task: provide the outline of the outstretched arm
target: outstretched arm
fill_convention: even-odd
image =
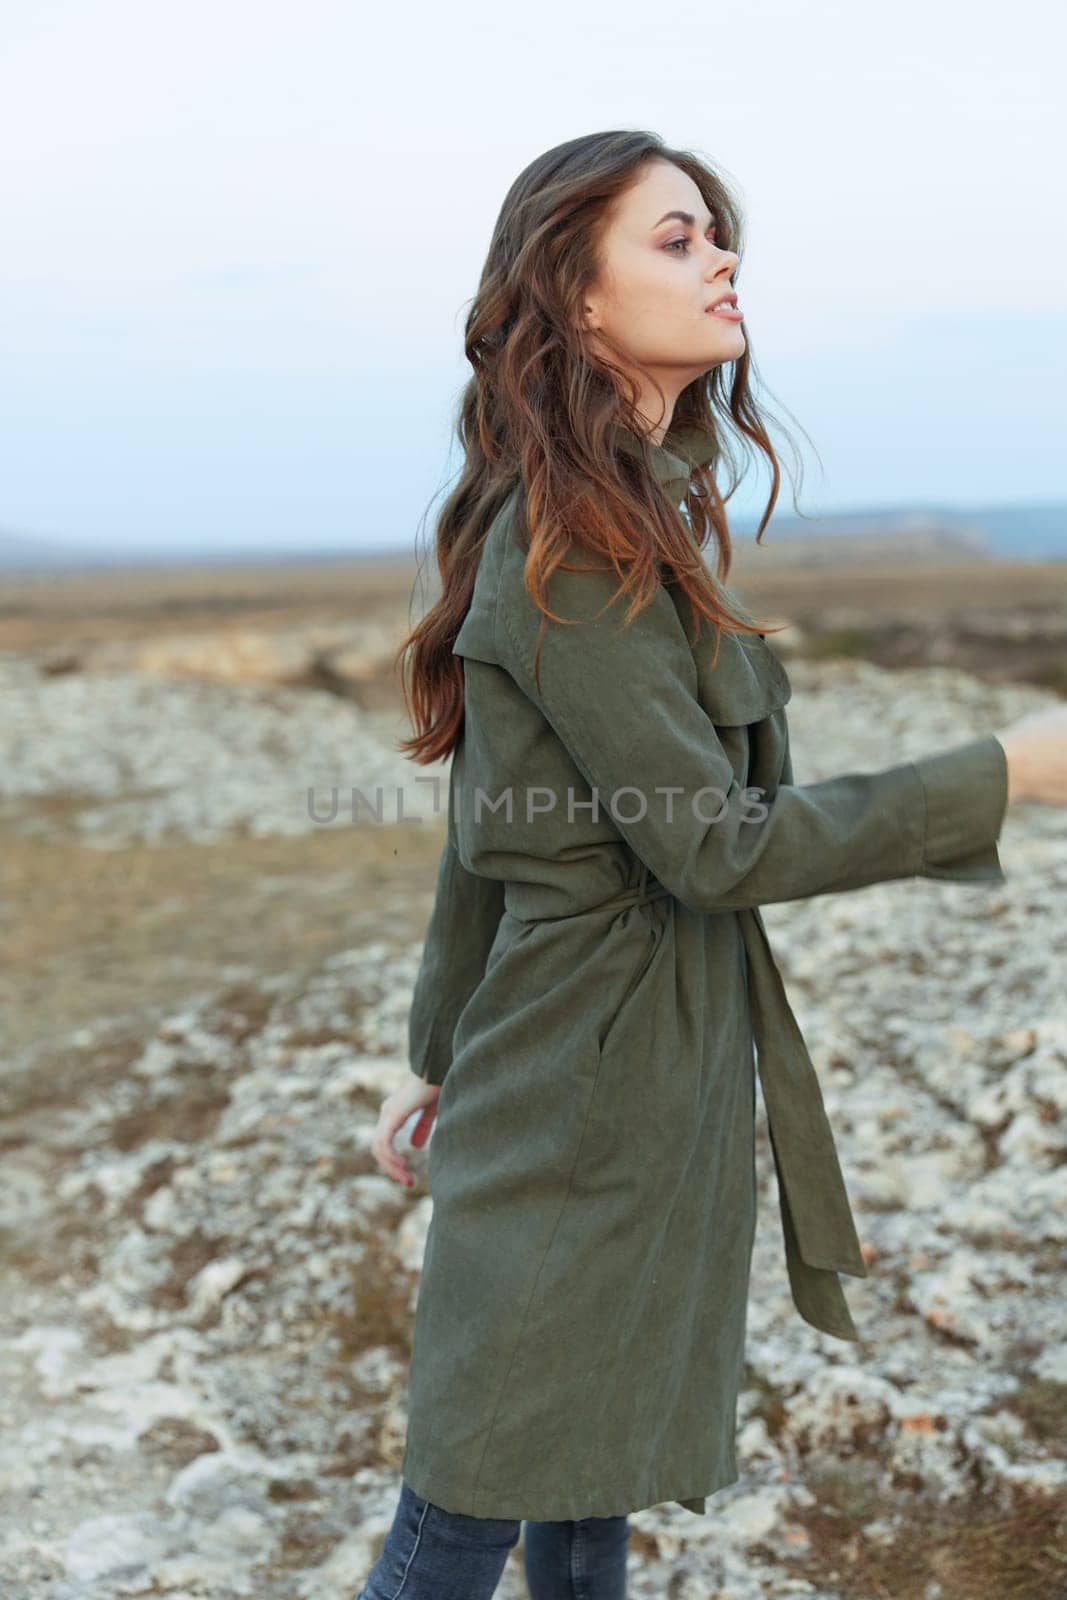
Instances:
[[[808,785],[780,784],[771,799],[739,787],[715,726],[696,698],[696,666],[676,608],[665,588],[624,628],[625,598],[604,609],[618,584],[614,572],[605,566],[594,571],[553,573],[550,604],[557,614],[578,621],[548,624],[541,651],[539,686],[533,673],[540,614],[514,570],[499,594],[497,628],[510,673],[547,718],[635,853],[682,903],[699,912],[754,907],[913,876],[981,882],[1004,881],[996,843],[1007,803],[1007,760],[995,735],[970,740],[950,749],[870,773],[850,773]],[[616,811],[608,805],[616,790],[630,791],[619,796]]]

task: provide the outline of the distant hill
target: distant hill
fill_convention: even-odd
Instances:
[[[81,564],[85,559],[81,552],[57,542],[11,534],[0,529],[0,568],[10,571],[65,568],[72,564]]]
[[[805,518],[776,513],[763,537],[823,543],[833,540],[852,540],[860,547],[866,540],[877,541],[881,553],[897,550],[910,561],[925,552],[932,558],[971,556],[1021,560],[1067,560],[1067,502],[1048,502],[1026,506],[995,506],[961,509],[940,506],[874,507]],[[737,518],[737,532],[747,535],[755,532],[758,518]]]
[[[969,560],[995,558],[1018,561],[1067,559],[1067,501],[1024,506],[995,506],[961,509],[939,506],[871,507],[804,518],[777,512],[763,538],[790,541],[795,560],[843,559],[865,561],[894,554],[905,560]],[[40,573],[131,566],[196,566],[399,558],[411,553],[403,549],[294,548],[288,551],[247,549],[203,551],[161,546],[155,542],[142,548],[80,545],[10,533],[0,528],[0,571]],[[758,518],[739,516],[732,520],[732,529],[745,538],[754,533]]]
[[[42,575],[127,568],[138,568],[285,565],[336,562],[398,560],[410,553],[394,547],[347,549],[343,547],[278,549],[249,547],[200,549],[154,543],[142,547],[69,544],[7,533],[0,528],[0,572]]]

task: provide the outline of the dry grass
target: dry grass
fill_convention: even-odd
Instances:
[[[1021,1379],[1019,1388],[1001,1402],[1002,1408],[1014,1412],[1022,1419],[1031,1435],[1041,1441],[1045,1446],[1058,1455],[1062,1453],[1067,1436],[1067,1383],[1027,1375]],[[1058,1262],[1058,1269],[1062,1274],[1062,1257]],[[1067,1597],[1067,1576],[1063,1594]]]
[[[1067,1594],[1067,1495],[1020,1492],[1009,1510],[994,1506],[978,1493],[957,1505],[921,1498],[887,1503],[853,1471],[843,1469],[838,1473],[804,1479],[819,1503],[796,1518],[810,1536],[810,1549],[803,1558],[776,1558],[790,1574],[832,1588],[850,1600],[925,1600],[936,1582],[938,1600],[1062,1600]],[[883,1517],[895,1521],[894,1536],[884,1542],[866,1536],[864,1526]]]
[[[773,624],[796,624],[803,633],[803,655],[811,659],[859,658],[892,668],[921,666],[931,662],[958,667],[988,681],[1025,681],[1067,696],[1067,561],[1016,563],[1002,560],[857,568],[807,568],[789,565],[787,547],[759,549],[744,544],[729,578],[752,611]],[[786,652],[791,646],[790,628],[769,642]],[[988,619],[998,619],[998,626],[990,632]]]
[[[747,543],[740,546],[727,583],[742,590],[755,606],[764,607],[786,619],[817,609],[856,607],[876,618],[922,614],[939,616],[967,607],[1061,611],[1067,595],[1067,561],[1017,562],[995,559],[971,562],[887,564],[860,568],[851,566],[809,568],[789,564],[786,543],[774,547],[772,534],[761,549]]]
[[[142,1021],[131,1029],[131,1048],[162,1009],[225,983],[225,973],[241,968],[258,977],[313,969],[332,954],[372,937],[400,943],[419,937],[442,838],[438,826],[396,825],[317,830],[298,838],[234,839],[211,844],[132,844],[116,852],[10,835],[4,841],[4,896],[21,914],[7,924],[0,973],[0,1002],[8,1055],[63,1037],[70,1030],[117,1014]],[[63,1081],[86,1070],[84,1058],[66,1068],[59,1058],[46,1078],[37,1074],[38,1093],[49,1098],[63,1092]],[[112,1070],[102,1060],[89,1070]],[[243,1014],[235,991],[233,1013]]]
[[[418,588],[414,559],[405,558],[335,560],[312,563],[128,569],[49,574],[5,574],[0,620],[0,649],[29,651],[71,649],[102,640],[156,638],[209,629],[298,627],[300,623],[405,616],[433,576],[432,562]]]

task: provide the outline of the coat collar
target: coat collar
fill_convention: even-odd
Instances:
[[[710,461],[717,452],[716,442],[706,431],[694,425],[671,424],[660,444],[648,443],[653,471],[657,479],[676,503],[686,495],[693,469]],[[640,450],[642,441],[631,429],[620,423],[613,423],[612,434],[619,447],[636,454]]]

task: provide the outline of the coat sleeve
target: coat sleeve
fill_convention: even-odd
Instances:
[[[500,587],[497,630],[512,674],[569,750],[572,760],[635,853],[676,898],[696,912],[749,908],[914,876],[985,883],[1005,881],[996,846],[1007,801],[1007,766],[1004,748],[993,734],[873,772],[851,772],[810,784],[779,783],[772,796],[739,787],[717,731],[698,698],[696,664],[676,607],[662,584],[650,604],[624,627],[625,597],[609,605],[618,580],[603,566],[592,572],[553,572],[550,605],[567,623],[548,622],[541,650],[539,687],[534,678],[534,657],[541,614],[519,580]]]
[[[451,1065],[453,1036],[459,1017],[482,978],[504,908],[504,882],[467,872],[456,850],[450,827],[439,859],[435,899],[424,942],[422,957],[414,986],[408,1025],[409,1061],[412,1072],[432,1084],[441,1085]]]

